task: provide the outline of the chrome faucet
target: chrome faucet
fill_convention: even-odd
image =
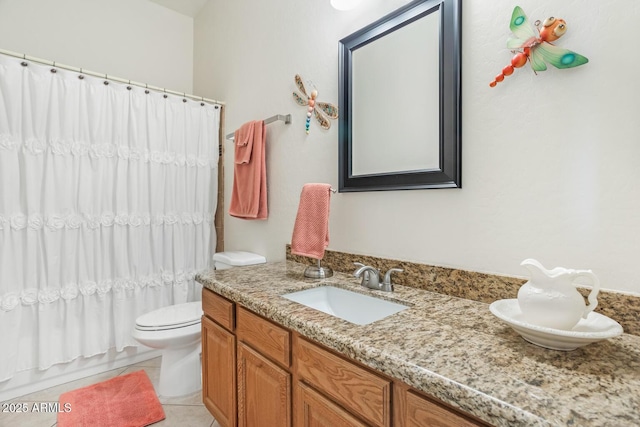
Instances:
[[[373,267],[364,265],[360,263],[353,263],[359,267],[354,273],[354,276],[358,278],[362,277],[361,285],[368,288],[373,289],[380,290],[379,277],[379,271]]]
[[[373,267],[365,265],[361,263],[353,263],[359,267],[354,273],[354,276],[359,278],[362,277],[361,285],[368,288],[378,290],[389,292],[393,292],[393,286],[391,282],[391,274],[394,272],[403,272],[403,269],[396,268],[392,268],[387,271],[384,277],[383,283],[380,283],[380,272]]]

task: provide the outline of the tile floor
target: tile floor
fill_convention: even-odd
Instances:
[[[16,403],[26,403],[30,409],[35,402],[57,402],[60,395],[65,392],[103,381],[121,375],[144,369],[155,387],[157,386],[160,372],[160,357],[131,365],[78,380],[67,383],[17,398],[10,401]],[[160,398],[166,417],[163,421],[153,424],[152,427],[221,427],[203,405],[201,393],[199,392],[191,395],[179,398]],[[20,413],[8,413],[0,412],[0,427],[51,427],[56,426],[57,413],[36,412]],[[116,426],[94,426],[98,427],[118,427]]]

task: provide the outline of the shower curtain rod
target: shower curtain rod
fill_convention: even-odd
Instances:
[[[14,52],[8,50],[0,49],[0,54],[14,57],[50,66],[100,78],[121,83],[132,85],[159,92],[181,96],[185,98],[189,98],[212,104],[223,106],[224,102],[202,97],[200,96],[175,91],[125,79],[109,75],[105,73],[99,73],[81,68],[71,66],[43,59],[20,53]]]

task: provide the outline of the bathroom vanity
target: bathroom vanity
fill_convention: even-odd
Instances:
[[[323,346],[248,310],[206,289],[202,292],[205,317],[203,319],[203,398],[206,406],[222,426],[340,426],[419,426],[430,425],[473,426],[486,425],[426,396],[402,383],[365,367]]]
[[[303,275],[304,265],[289,261],[201,274],[196,279],[203,284],[202,356],[204,404],[222,426],[305,426],[318,425],[381,426],[576,425],[587,426],[640,424],[640,377],[640,338],[627,334],[570,352],[551,351],[529,344],[489,313],[488,305],[404,286],[397,286],[394,293],[364,290],[356,279],[340,273],[323,280],[306,279]],[[409,305],[409,309],[367,325],[357,325],[286,299],[280,295],[322,285],[328,284]]]

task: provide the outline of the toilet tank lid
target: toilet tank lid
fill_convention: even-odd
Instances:
[[[185,303],[174,305],[166,306],[147,313],[140,316],[136,319],[136,325],[142,327],[150,327],[173,326],[199,322],[203,313],[201,300],[193,302]]]
[[[253,253],[242,251],[226,251],[224,252],[215,253],[213,257],[213,261],[218,261],[233,266],[243,266],[259,264],[266,263],[266,259],[264,256]]]

